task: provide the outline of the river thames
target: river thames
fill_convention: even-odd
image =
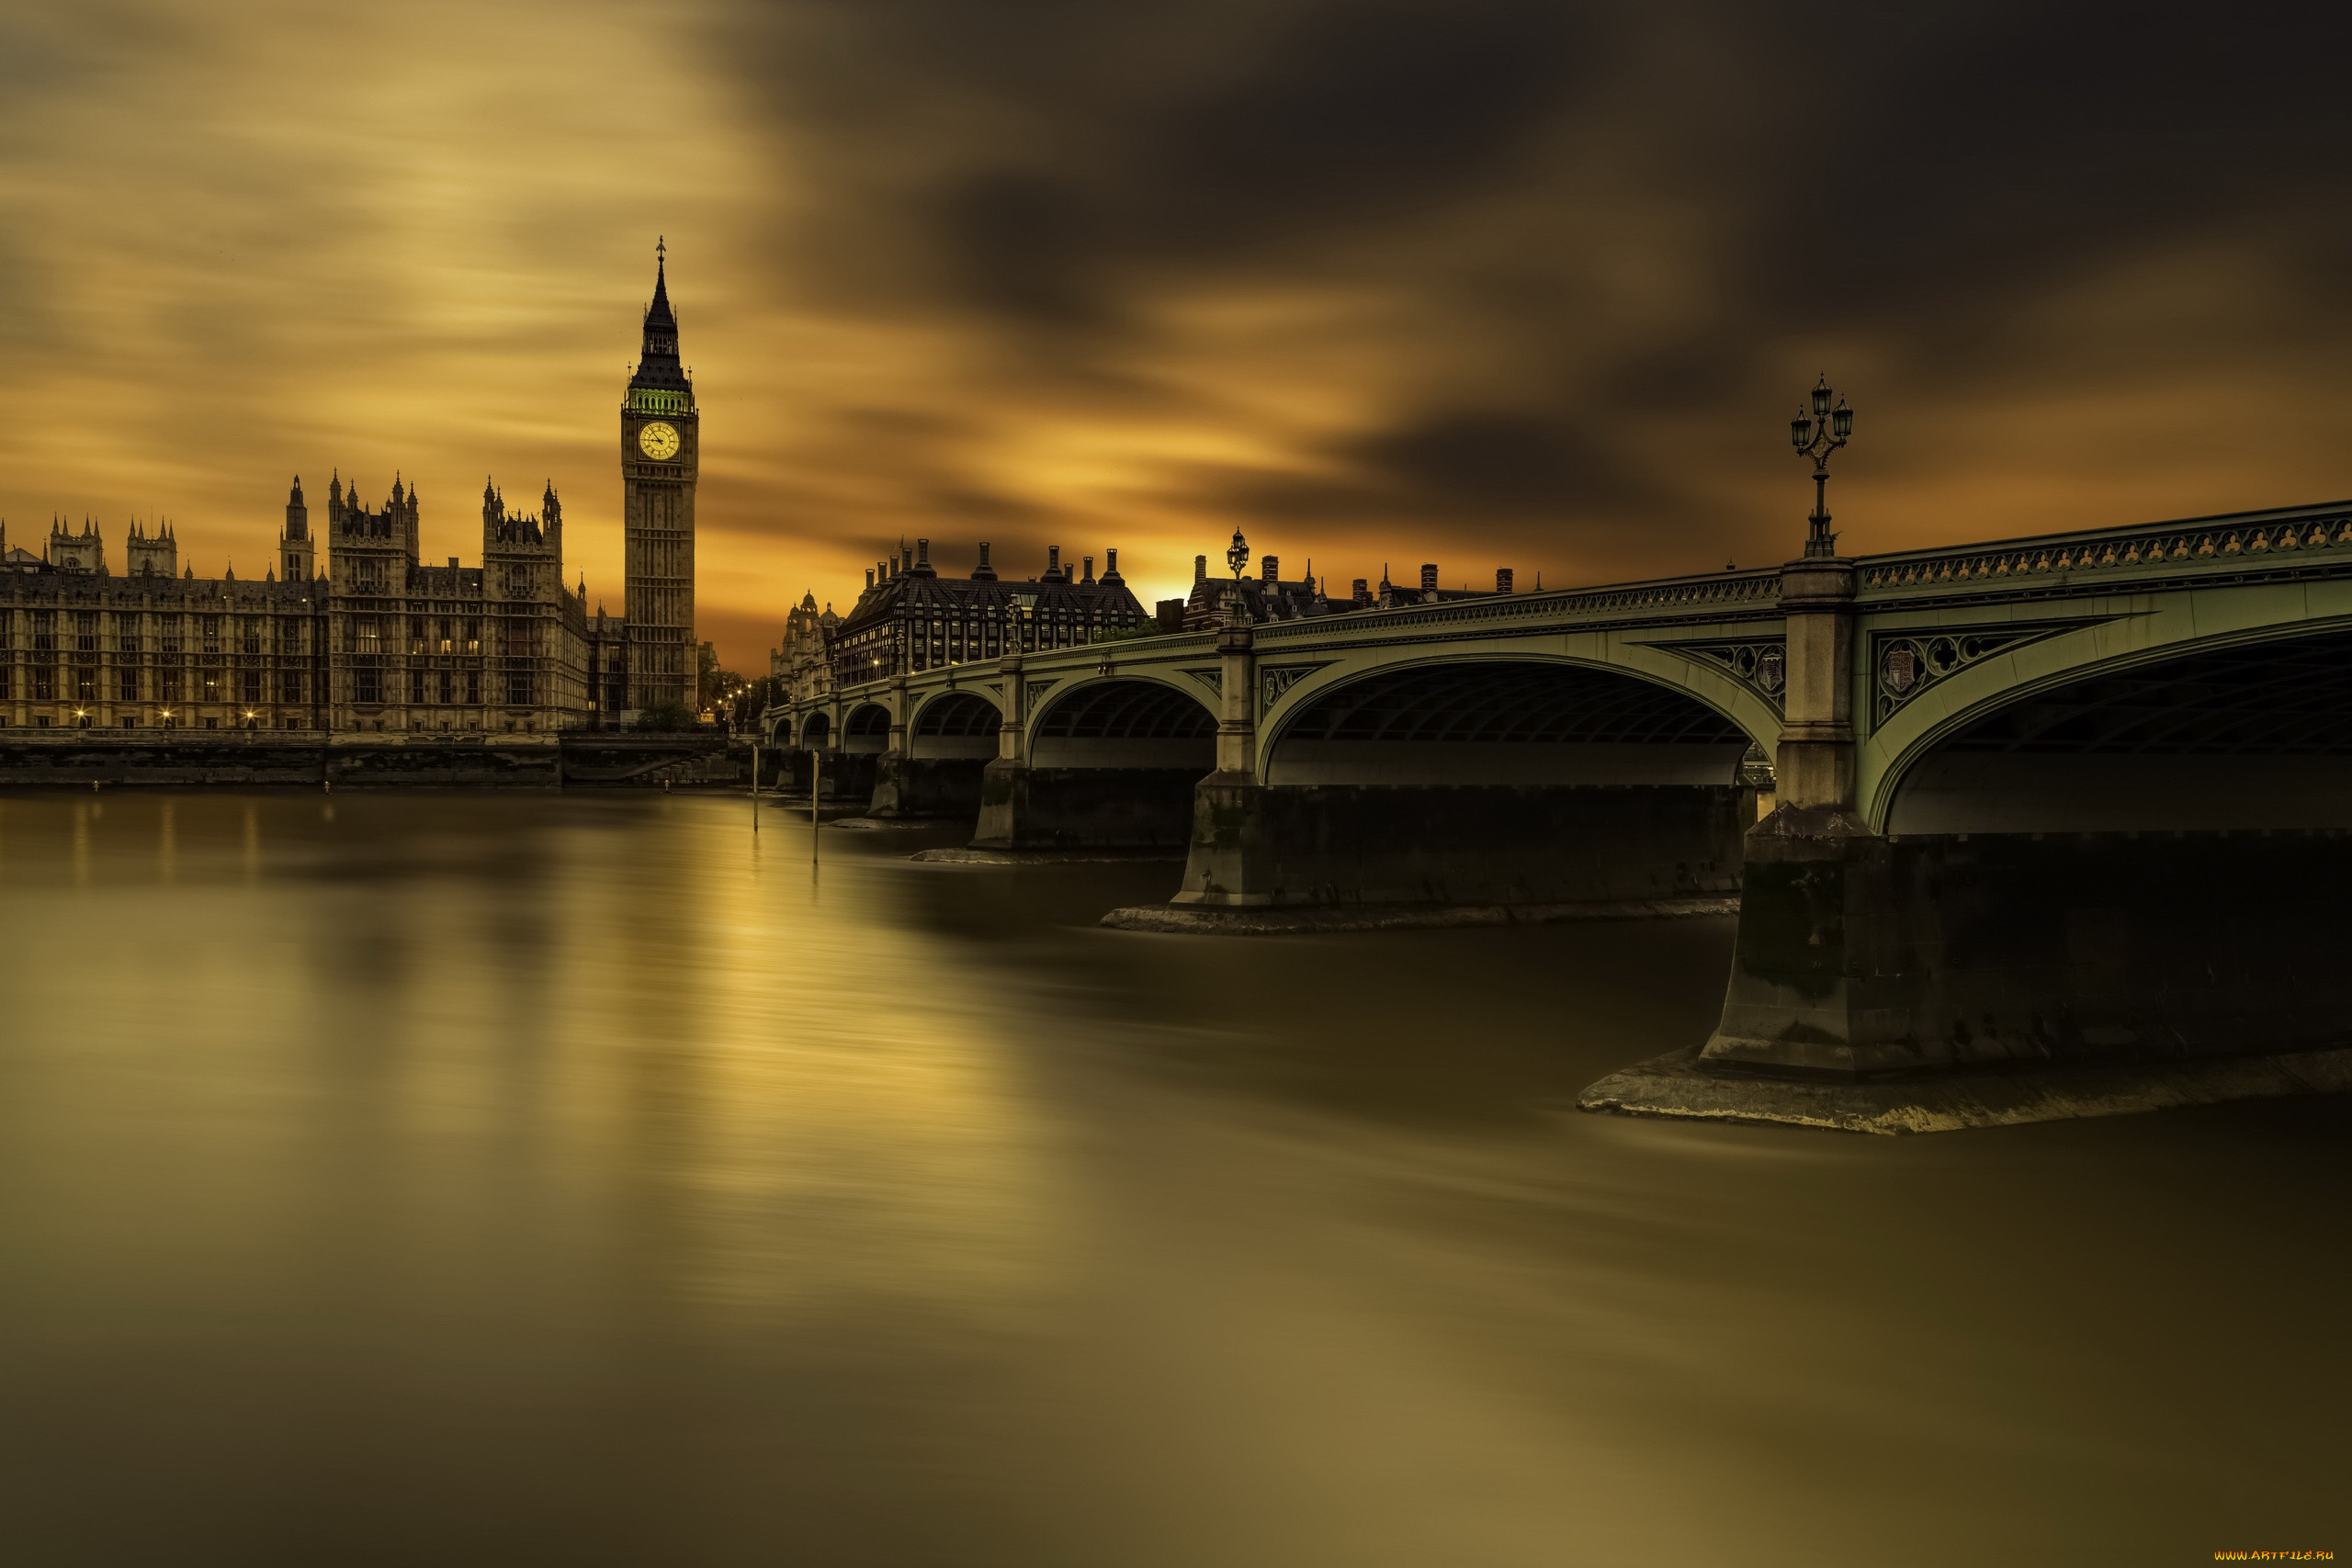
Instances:
[[[2351,1548],[2343,1344],[2352,1102],[2280,1102],[1905,1139],[1600,1119],[1569,1109],[1585,1082],[1705,1035],[1720,1002],[1731,929],[1724,919],[1227,940],[1107,932],[1097,915],[1170,890],[1172,865],[956,866],[905,859],[961,832],[827,830],[814,868],[808,823],[715,795],[18,795],[0,800],[0,918],[8,995],[0,1049],[0,1332],[7,1561],[32,1563],[1425,1565],[2188,1563],[2230,1548]]]

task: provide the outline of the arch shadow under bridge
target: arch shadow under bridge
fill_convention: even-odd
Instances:
[[[1214,768],[1216,719],[1194,693],[1165,679],[1097,676],[1046,689],[1020,751],[993,762],[985,780],[975,847],[1006,850],[1097,848],[1170,849],[1184,845],[1191,830],[1196,784]]]
[[[1758,776],[1746,764],[1755,742],[1741,722],[1688,692],[1637,674],[1559,659],[1518,658],[1426,659],[1317,682],[1270,718],[1255,774],[1205,782],[1180,905],[1236,908],[1384,905],[1545,905],[1724,898],[1737,892],[1742,832],[1755,819]]]

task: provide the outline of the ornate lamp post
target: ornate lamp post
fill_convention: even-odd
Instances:
[[[1248,563],[1250,552],[1248,544],[1241,529],[1237,526],[1226,557],[1234,576],[1234,593],[1228,615],[1229,623],[1237,626],[1247,624],[1249,618],[1241,585],[1241,574]]]
[[[1803,552],[1806,558],[1836,557],[1836,536],[1828,530],[1831,515],[1825,502],[1828,458],[1849,439],[1853,422],[1852,410],[1831,389],[1824,374],[1810,393],[1810,412],[1802,407],[1791,424],[1791,439],[1795,451],[1814,462],[1817,502],[1809,521],[1811,529]]]

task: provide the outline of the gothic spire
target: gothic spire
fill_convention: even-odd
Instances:
[[[655,292],[643,318],[640,360],[630,382],[630,389],[691,389],[679,359],[679,334],[677,322],[666,288],[666,243],[657,245],[657,277]]]

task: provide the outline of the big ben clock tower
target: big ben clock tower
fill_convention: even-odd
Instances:
[[[695,708],[696,675],[695,625],[695,495],[698,468],[698,420],[692,387],[679,362],[677,322],[666,292],[666,244],[657,244],[657,288],[645,313],[640,358],[628,387],[621,413],[621,459],[624,486],[625,611],[628,653],[628,706],[634,711],[669,703]]]

